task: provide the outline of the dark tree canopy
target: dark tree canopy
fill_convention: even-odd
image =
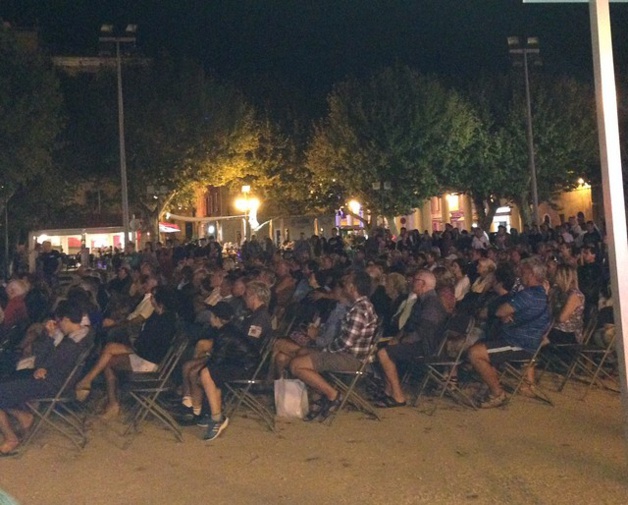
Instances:
[[[314,174],[315,191],[328,208],[337,208],[349,198],[356,198],[376,215],[393,216],[409,212],[412,208],[419,207],[425,199],[442,191],[450,173],[456,171],[466,158],[479,122],[472,111],[457,93],[447,89],[435,78],[421,76],[408,67],[396,66],[384,70],[364,81],[352,79],[338,84],[328,98],[329,110],[327,117],[316,125],[314,135],[308,153],[308,165]],[[390,191],[374,189],[373,184],[390,182]]]
[[[4,200],[10,198],[17,190],[35,179],[40,178],[53,167],[53,153],[57,137],[62,127],[62,98],[59,92],[58,82],[50,64],[40,55],[19,44],[10,28],[0,26],[0,184],[3,188]]]

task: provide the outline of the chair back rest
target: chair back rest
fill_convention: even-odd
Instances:
[[[377,325],[374,336],[369,347],[368,351],[366,355],[362,360],[362,364],[360,368],[360,372],[362,371],[372,363],[375,361],[376,354],[379,349],[379,345],[384,337],[384,327],[383,320],[379,319]]]
[[[582,342],[585,346],[588,344],[592,336],[595,332],[597,328],[597,324],[598,320],[597,310],[592,310],[590,314],[589,320],[583,332],[583,338]]]
[[[158,377],[162,385],[166,384],[179,363],[189,344],[187,337],[179,335],[177,338],[175,338],[171,347],[171,353],[167,361],[165,361]]]
[[[72,389],[79,378],[79,374],[83,369],[86,361],[92,352],[95,346],[93,336],[90,341],[88,341],[85,348],[81,351],[76,360],[74,366],[57,392],[54,398],[57,400],[67,395],[68,391]],[[85,337],[85,339],[89,338],[89,335]]]
[[[284,337],[290,334],[291,329],[295,322],[297,317],[296,314],[292,313],[291,314],[285,313],[283,317],[277,322],[277,326],[274,329],[274,333],[280,338]]]
[[[544,333],[540,341],[538,346],[529,361],[533,364],[538,361],[538,357],[544,347],[550,343],[549,338],[548,338],[552,328],[551,323],[550,326]]]
[[[189,342],[187,336],[181,330],[177,330],[166,353],[164,357],[160,362],[155,372],[160,381],[166,373],[167,374],[173,363],[179,360],[181,356],[177,356],[177,352],[183,347],[183,352],[187,347]]]
[[[445,329],[441,345],[436,356],[440,358],[445,357],[452,358],[459,362],[467,347],[466,344],[476,324],[475,317],[467,315],[452,322],[453,317],[449,320]]]

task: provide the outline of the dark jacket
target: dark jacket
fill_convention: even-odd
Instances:
[[[410,316],[404,328],[404,335],[402,339],[402,343],[409,343],[422,342],[425,356],[430,356],[434,354],[438,348],[442,337],[444,328],[448,315],[439,298],[436,291],[432,290],[422,295],[413,306]]]
[[[254,341],[245,335],[235,327],[231,322],[219,329],[217,337],[214,339],[214,343],[211,355],[207,363],[209,368],[226,365],[231,366],[238,366],[245,370],[249,370],[255,367],[259,359],[259,355]]]
[[[81,352],[93,344],[93,335],[90,333],[77,343],[66,335],[53,351],[49,353],[42,359],[36,359],[35,368],[44,368],[47,372],[45,380],[56,388],[59,388],[67,378],[74,367]]]
[[[167,353],[172,343],[176,330],[176,315],[172,312],[168,311],[160,315],[156,311],[144,322],[139,335],[135,343],[134,348],[137,355],[146,360],[152,363],[159,364],[163,359]]]

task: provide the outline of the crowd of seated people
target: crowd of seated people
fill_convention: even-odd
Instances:
[[[228,425],[221,406],[224,383],[247,375],[272,335],[272,319],[294,321],[290,331],[274,342],[269,377],[293,376],[305,382],[319,399],[312,407],[308,420],[324,420],[342,403],[341,394],[325,379],[325,371],[357,369],[372,347],[379,324],[388,343],[381,343],[375,358],[384,386],[375,401],[380,408],[401,407],[407,403],[398,368],[438,351],[447,319],[464,312],[475,319],[477,327],[466,358],[488,389],[479,404],[484,407],[500,406],[507,400],[494,368],[503,360],[534,354],[546,332],[552,342],[581,341],[583,328],[608,280],[600,232],[575,220],[554,230],[546,224],[517,233],[500,228],[492,239],[480,228],[470,233],[447,225],[445,232],[430,234],[403,228],[398,238],[381,229],[352,249],[335,230],[328,241],[318,239],[300,244],[298,252],[274,248],[265,241],[249,244],[243,257],[223,257],[219,243],[212,238],[192,246],[170,243],[136,253],[132,243],[118,258],[110,279],[84,269],[77,271],[73,286],[64,296],[83,311],[80,324],[96,334],[97,352],[93,366],[75,386],[78,400],[87,400],[97,376],[104,375],[107,397],[104,419],[116,417],[120,411],[118,384],[127,372],[155,370],[173,341],[177,325],[191,342],[179,373],[180,395],[173,400],[176,419],[206,427],[205,439],[215,439]],[[26,276],[10,282],[0,303],[4,316],[3,332],[20,325],[23,333],[11,349],[0,354],[0,372],[5,381],[30,359],[41,341],[56,340],[49,315],[57,302],[45,283]],[[11,452],[16,438],[6,432],[3,452]]]
[[[4,438],[0,448],[0,457],[14,454],[20,443],[20,437],[24,436],[34,421],[33,415],[25,405],[29,401],[54,396],[73,368],[78,357],[84,349],[92,343],[90,328],[82,323],[85,313],[83,307],[69,300],[59,302],[54,313],[54,319],[47,320],[44,334],[33,343],[33,349],[28,358],[29,364],[22,363],[0,382],[0,432]],[[17,422],[19,428],[16,431],[11,422],[11,418]]]

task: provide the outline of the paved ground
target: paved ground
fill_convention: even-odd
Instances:
[[[578,387],[572,386],[562,394],[554,394],[555,408],[521,397],[506,409],[476,412],[464,410],[445,401],[431,417],[412,407],[386,411],[382,422],[370,421],[357,412],[343,413],[331,427],[300,422],[280,422],[278,435],[270,433],[253,419],[236,418],[220,438],[208,445],[200,441],[201,428],[186,428],[184,443],[176,443],[169,433],[151,425],[142,432],[128,450],[122,450],[121,423],[94,423],[88,447],[80,455],[52,433],[44,433],[21,458],[0,460],[0,485],[23,505],[178,504],[363,504],[625,504],[628,499],[628,479],[619,396],[595,390],[584,402],[577,400]]]

